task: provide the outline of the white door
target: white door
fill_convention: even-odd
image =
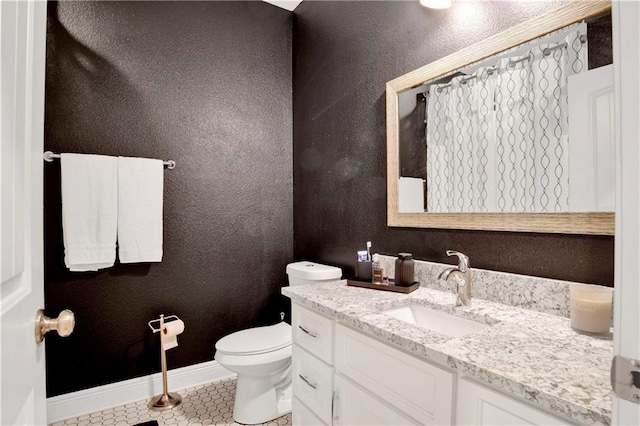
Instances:
[[[0,424],[46,424],[44,344],[36,344],[34,334],[36,310],[44,304],[43,273],[43,175],[44,85],[45,63],[46,2],[29,0],[4,1],[0,2],[0,184],[0,252],[1,256],[0,269],[0,377]]]
[[[614,354],[640,360],[640,186],[640,9],[640,3],[633,1],[614,1],[612,6],[615,83],[616,135],[616,208],[614,320]],[[613,413],[613,424],[640,425],[640,405],[614,396]]]
[[[570,145],[569,166],[569,206],[571,212],[593,212],[597,211],[612,212],[615,208],[615,169],[614,142],[615,138],[614,89],[614,74],[613,65],[608,65],[570,76],[568,87],[569,111],[569,141]]]

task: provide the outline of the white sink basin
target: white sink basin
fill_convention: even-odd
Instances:
[[[443,312],[417,305],[409,305],[391,309],[382,312],[385,314],[414,325],[439,333],[452,337],[461,337],[484,329],[490,326],[485,324],[462,318]]]

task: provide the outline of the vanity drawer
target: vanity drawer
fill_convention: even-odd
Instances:
[[[460,379],[458,386],[458,391],[456,417],[458,425],[565,425],[569,424],[527,404],[488,388],[475,383],[466,379]]]
[[[407,354],[341,325],[336,325],[336,349],[335,367],[338,372],[354,381],[383,400],[425,425],[434,425],[451,424],[452,420],[453,381],[455,377],[453,373]]]
[[[333,345],[334,321],[311,311],[298,305],[293,305],[292,310],[292,322],[293,342],[304,348],[322,360],[329,364],[333,364]]]
[[[292,351],[292,372],[293,394],[296,397],[309,408],[323,421],[329,424],[331,423],[332,407],[333,379],[333,368],[311,355],[299,346],[294,343]]]
[[[292,424],[295,426],[306,426],[325,425],[312,411],[301,402],[298,398],[294,397],[292,404]]]

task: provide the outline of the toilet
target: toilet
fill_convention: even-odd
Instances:
[[[291,371],[292,334],[290,325],[283,321],[275,325],[258,327],[242,330],[223,337],[215,345],[216,350],[215,359],[220,365],[237,374],[237,381],[233,417],[236,422],[246,424],[264,423],[290,413],[292,404]],[[290,286],[320,283],[340,279],[342,272],[339,268],[306,261],[288,264],[286,270]]]

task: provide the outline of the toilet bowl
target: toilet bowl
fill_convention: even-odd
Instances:
[[[272,326],[258,327],[244,330],[228,335],[217,342],[215,360],[221,365],[238,375],[233,415],[235,422],[247,424],[263,423],[291,412],[291,335],[291,328],[285,321]]]
[[[237,381],[233,417],[236,422],[246,424],[264,423],[291,412],[292,400],[291,362],[292,334],[290,325],[283,321],[275,325],[251,328],[233,333],[222,338],[215,345],[216,350],[215,359],[220,365],[237,374]],[[287,266],[290,285],[307,284],[340,279],[341,269],[309,262],[296,262]]]

